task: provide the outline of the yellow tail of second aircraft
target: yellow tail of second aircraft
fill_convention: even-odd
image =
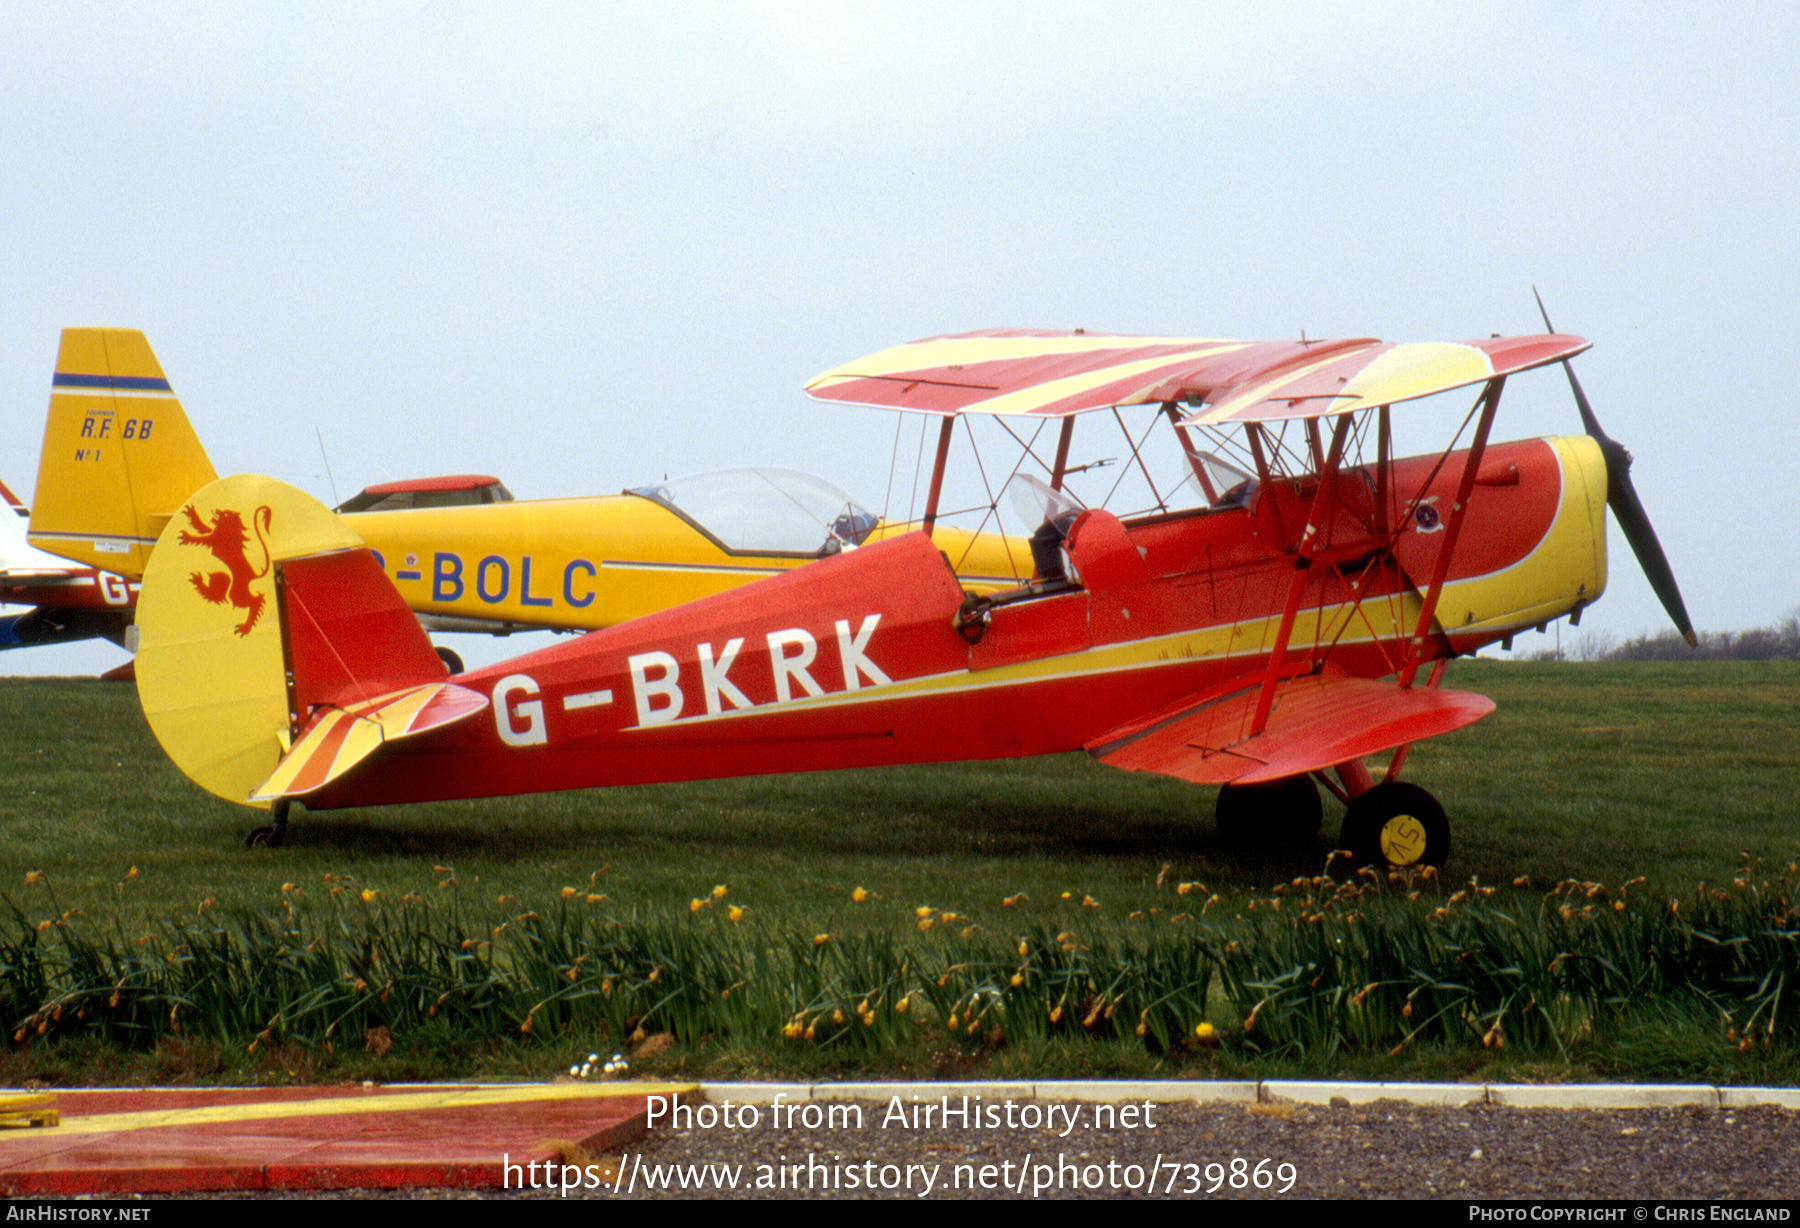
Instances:
[[[143,333],[128,329],[68,328],[62,332],[29,527],[29,539],[37,548],[137,580],[161,531],[190,496],[217,476]]]

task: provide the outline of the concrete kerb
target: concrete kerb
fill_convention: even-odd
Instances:
[[[1465,1107],[1484,1104],[1516,1108],[1623,1109],[1682,1107],[1721,1109],[1771,1106],[1800,1111],[1800,1088],[1722,1088],[1705,1085],[1400,1083],[1271,1080],[1257,1081],[1063,1081],[984,1083],[939,1082],[793,1083],[707,1083],[700,1088],[709,1101],[746,1104],[799,1103],[809,1100],[889,1102],[896,1097],[907,1103],[978,1097],[992,1103],[1015,1100],[1221,1104],[1229,1103],[1368,1104],[1383,1100],[1421,1107]]]

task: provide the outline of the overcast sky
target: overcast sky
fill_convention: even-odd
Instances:
[[[0,177],[0,476],[23,493],[33,482],[59,329],[69,324],[142,328],[222,472],[267,471],[333,501],[374,480],[468,470],[498,473],[520,497],[609,493],[656,478],[757,462],[816,472],[878,508],[888,476],[892,420],[807,401],[800,387],[820,370],[907,339],[984,327],[1031,326],[1214,337],[1374,336],[1404,342],[1538,331],[1534,283],[1559,327],[1595,342],[1577,366],[1604,424],[1639,457],[1635,478],[1701,628],[1766,625],[1799,604],[1800,529],[1788,510],[1800,448],[1789,376],[1800,186],[1800,7],[1628,4],[816,4],[84,4],[9,4],[0,17],[0,99],[9,139]],[[1496,433],[1505,438],[1580,430],[1560,372],[1512,380]],[[1611,589],[1582,626],[1625,637],[1663,627],[1663,615],[1615,533]],[[0,672],[88,670],[123,658],[108,645],[0,656]],[[1431,421],[1447,437],[1461,408]]]

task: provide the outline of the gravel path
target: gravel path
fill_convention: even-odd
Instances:
[[[1025,1157],[1032,1157],[1021,1184],[1028,1195],[1035,1181],[1051,1185],[1040,1197],[1148,1197],[1139,1187],[1161,1159],[1155,1194],[1214,1196],[1477,1198],[1791,1199],[1800,1197],[1800,1114],[1780,1109],[1650,1109],[1593,1111],[1483,1107],[1445,1109],[1381,1102],[1354,1107],[1295,1105],[1153,1105],[1153,1128],[1092,1128],[1093,1105],[1070,1105],[1081,1125],[1062,1136],[1067,1117],[1059,1115],[1056,1129],[882,1128],[885,1105],[864,1104],[864,1129],[828,1131],[761,1127],[660,1132],[641,1147],[645,1164],[743,1164],[747,1178],[736,1191],[738,1197],[805,1197],[809,1191],[750,1189],[758,1165],[840,1160],[832,1198],[868,1197],[868,1190],[847,1188],[852,1168],[860,1183],[903,1180],[908,1165],[936,1167],[939,1197],[1017,1197],[1016,1190],[945,1190],[960,1167],[963,1182],[979,1181],[984,1164],[1018,1181]],[[1265,1160],[1272,1189],[1254,1189],[1256,1162]],[[707,1197],[703,1191],[643,1192],[640,1197]],[[915,1169],[912,1196],[920,1195],[924,1170]],[[1232,1189],[1232,1164],[1241,1160],[1237,1180],[1247,1188]],[[1098,1178],[1102,1189],[1073,1189]],[[907,1196],[903,1186],[877,1196]],[[1063,1186],[1054,1189],[1059,1157]],[[626,1181],[636,1164],[627,1156]]]

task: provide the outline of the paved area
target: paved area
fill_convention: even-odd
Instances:
[[[538,1085],[54,1090],[60,1126],[0,1130],[0,1194],[168,1194],[456,1197],[509,1191],[514,1197],[1175,1197],[1796,1198],[1800,1184],[1800,1089],[1690,1086],[1397,1084],[1273,1081],[1188,1083],[1060,1082],[1001,1084],[668,1084],[564,1082]]]
[[[570,1083],[498,1087],[457,1086],[311,1087],[266,1089],[173,1089],[57,1090],[52,1093],[60,1125],[0,1130],[0,1195],[411,1188],[501,1188],[504,1160],[526,1164],[620,1149],[645,1134],[647,1097],[696,1095],[693,1085]]]

